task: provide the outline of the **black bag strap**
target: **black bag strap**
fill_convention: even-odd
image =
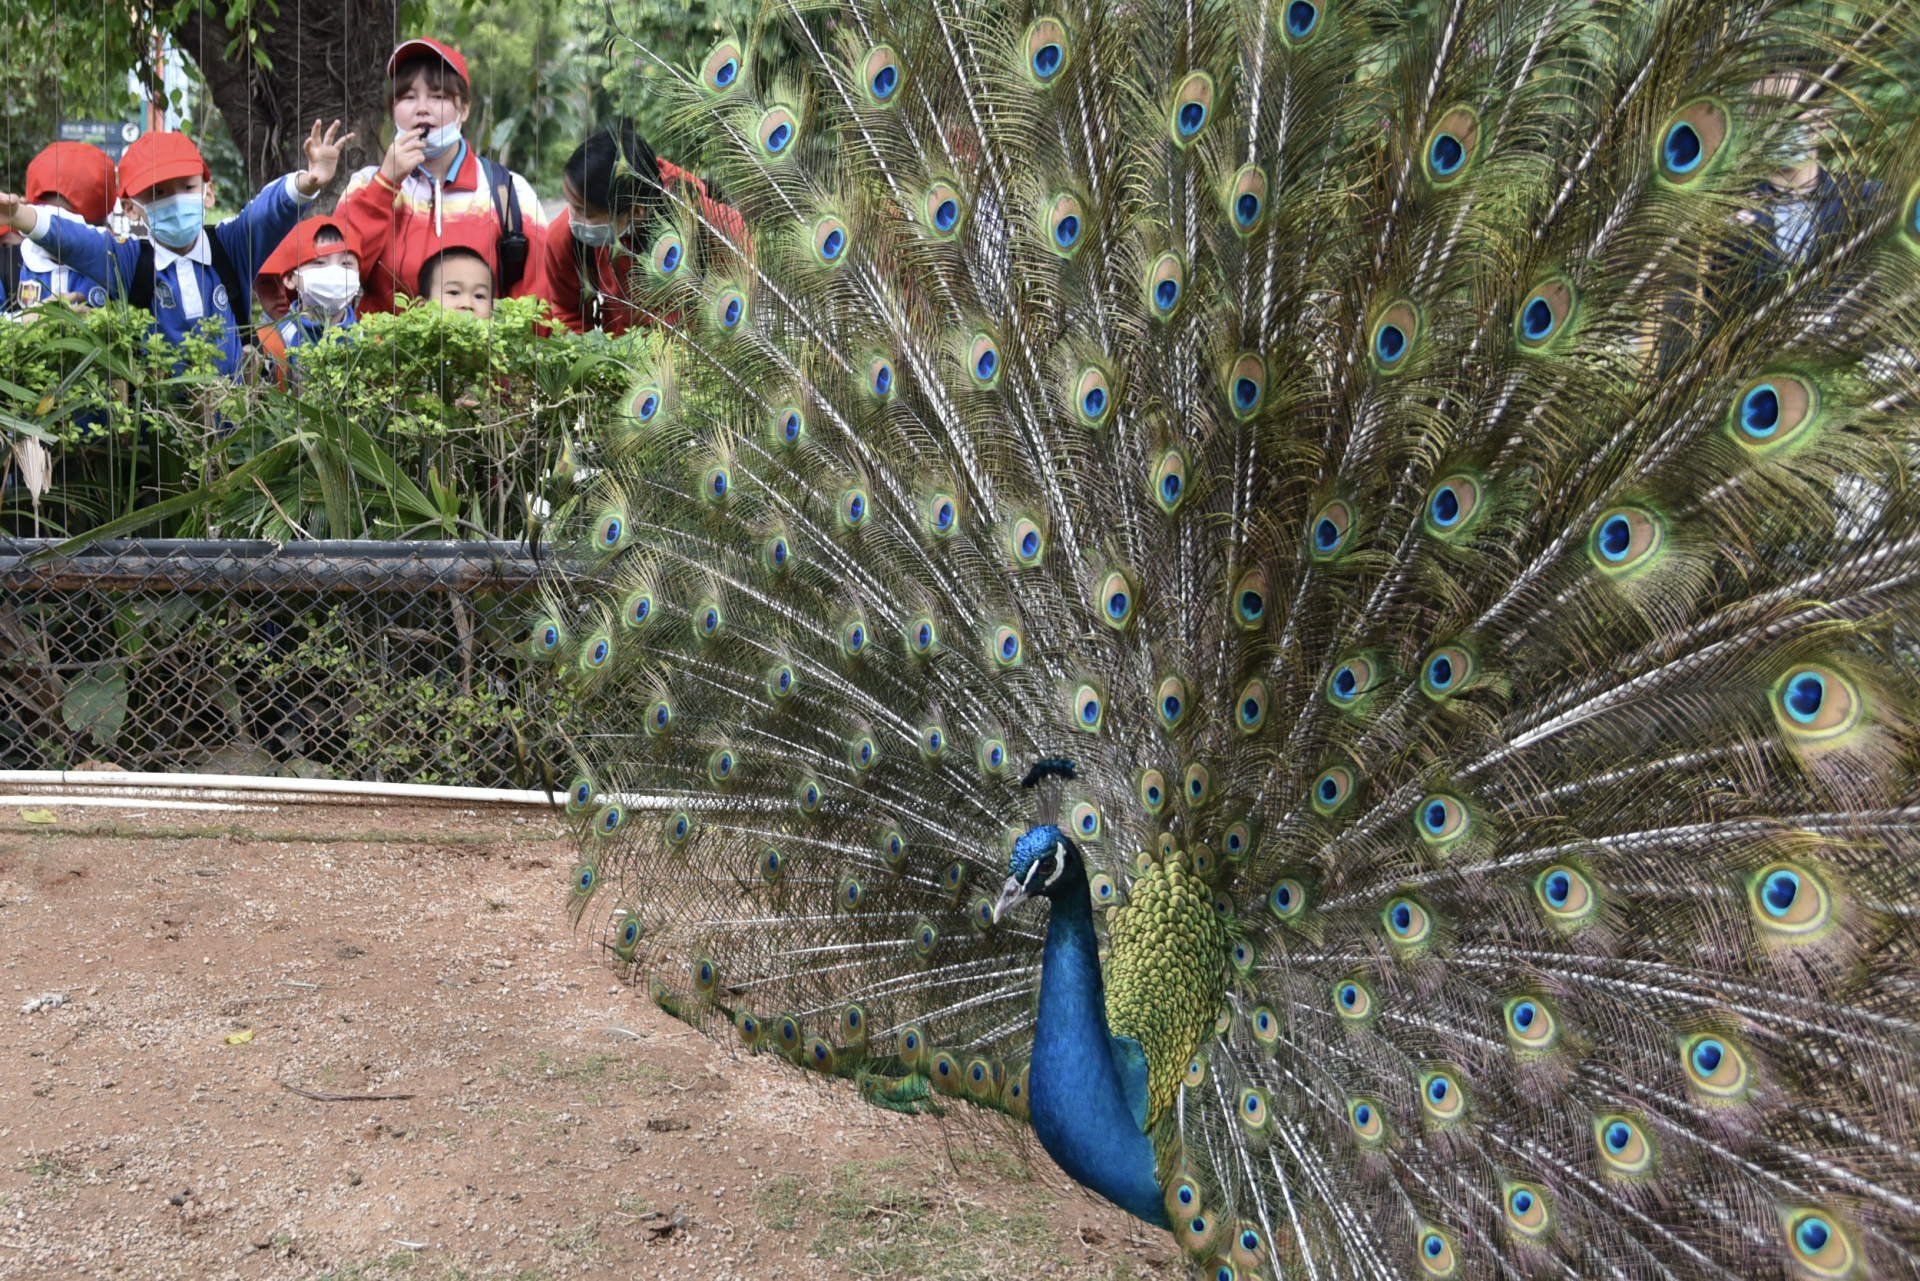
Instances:
[[[252,342],[252,319],[251,294],[242,288],[239,272],[219,239],[209,232],[207,236],[212,267],[227,293],[233,325],[246,345]],[[125,300],[132,306],[152,313],[156,280],[156,257],[151,240],[142,239],[139,243],[138,258]]]
[[[523,231],[522,213],[512,172],[488,158],[476,155],[483,179],[487,183],[500,233],[496,252],[501,278],[496,284],[496,295],[504,297],[520,283],[525,271],[529,243]]]
[[[19,280],[24,265],[19,246],[0,244],[0,296],[7,305],[17,305],[19,294]]]

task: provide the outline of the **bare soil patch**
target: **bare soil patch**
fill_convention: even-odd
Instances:
[[[895,1116],[859,1103],[850,1090],[713,1042],[668,1017],[597,965],[561,911],[570,846],[546,812],[318,804],[233,814],[58,808],[51,827],[0,813],[0,1248],[0,1277],[536,1279],[566,1277],[1173,1277],[1182,1271],[1166,1237],[1071,1188],[1037,1148],[1007,1130]]]

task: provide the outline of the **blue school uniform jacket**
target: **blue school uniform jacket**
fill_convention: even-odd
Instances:
[[[21,268],[14,297],[8,301],[19,309],[31,308],[54,297],[66,294],[79,294],[81,302],[90,307],[103,307],[109,299],[108,291],[99,281],[62,264],[50,256],[42,245],[30,240],[20,246]],[[69,216],[63,219],[84,226],[84,220]]]
[[[175,343],[215,317],[221,321],[219,371],[230,376],[238,370],[244,333],[250,328],[250,298],[230,298],[213,265],[209,237],[217,237],[242,282],[252,283],[265,259],[294,227],[308,201],[297,192],[293,174],[269,184],[236,216],[203,230],[197,243],[183,254],[154,243],[153,330]],[[75,271],[106,283],[110,297],[126,297],[133,283],[141,246],[139,240],[121,240],[105,231],[57,217],[40,216],[32,236],[51,256]]]

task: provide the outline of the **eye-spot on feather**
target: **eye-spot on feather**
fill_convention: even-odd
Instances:
[[[1533,1241],[1544,1239],[1551,1233],[1552,1225],[1551,1209],[1546,1192],[1537,1185],[1516,1183],[1507,1185],[1502,1193],[1502,1212],[1506,1230],[1519,1239]]]
[[[793,558],[790,541],[784,533],[776,533],[769,536],[763,541],[761,551],[761,565],[768,573],[776,576],[784,574],[791,566]]]
[[[1008,758],[1008,751],[1004,740],[996,736],[990,736],[979,740],[976,745],[976,760],[983,773],[996,778],[1004,773]]]
[[[1615,574],[1647,568],[1656,561],[1665,541],[1665,526],[1655,515],[1635,507],[1620,507],[1604,513],[1596,523],[1589,541],[1591,559],[1603,572]]]
[[[1188,74],[1177,87],[1168,114],[1169,134],[1177,147],[1184,148],[1200,135],[1212,115],[1216,93],[1213,78],[1205,72],[1195,71]]]
[[[1092,904],[1095,910],[1103,910],[1113,905],[1117,900],[1118,891],[1113,878],[1105,873],[1097,873],[1090,878],[1089,887]]]
[[[755,134],[763,158],[771,160],[784,158],[791,153],[798,134],[798,121],[792,112],[784,107],[776,106],[763,113],[756,127]]]
[[[1329,678],[1327,686],[1327,696],[1335,706],[1344,708],[1355,706],[1363,696],[1374,688],[1382,675],[1380,665],[1368,656],[1355,656],[1339,664]]]
[[[783,1015],[774,1020],[772,1025],[775,1043],[779,1049],[790,1057],[798,1055],[802,1041],[802,1031],[798,1020],[790,1015]]]
[[[1351,767],[1344,764],[1336,764],[1323,771],[1313,783],[1310,794],[1310,804],[1314,811],[1325,817],[1330,817],[1339,812],[1352,796],[1355,784],[1355,774]]]
[[[1351,978],[1335,984],[1333,993],[1335,1010],[1342,1019],[1351,1024],[1363,1024],[1370,1021],[1376,1014],[1374,998],[1369,987],[1360,979]]]
[[[649,705],[643,716],[643,725],[649,736],[656,736],[666,733],[672,726],[675,714],[672,702],[664,698],[656,700]]]
[[[944,241],[953,239],[961,231],[967,210],[965,199],[957,185],[947,179],[938,179],[931,183],[922,197],[920,207],[922,225],[933,238]]]
[[[990,1105],[998,1099],[1004,1077],[1004,1069],[997,1060],[975,1058],[968,1061],[964,1069],[967,1094],[977,1102]]]
[[[569,815],[577,817],[587,812],[593,807],[598,795],[597,789],[591,780],[584,776],[576,776],[569,785],[565,807]]]
[[[930,921],[923,918],[916,923],[909,941],[910,948],[918,959],[925,961],[932,958],[940,939],[940,930]],[[902,1058],[906,1059],[910,1050],[916,1045],[921,1035],[916,1029],[909,1029],[902,1037]]]
[[[990,658],[997,667],[1010,668],[1019,665],[1024,657],[1025,644],[1021,630],[1010,624],[1000,624],[994,631],[990,645]]]
[[[1041,564],[1046,550],[1045,536],[1038,522],[1031,517],[1022,517],[1013,522],[1007,533],[1007,547],[1016,564],[1023,568],[1031,568]]]
[[[614,657],[613,638],[603,632],[588,637],[582,644],[577,661],[580,674],[590,676],[604,670]]]
[[[851,247],[851,234],[844,221],[832,214],[819,219],[813,226],[810,241],[816,262],[829,267],[837,267],[848,258]]]
[[[1479,141],[1480,128],[1477,116],[1470,108],[1459,106],[1446,111],[1427,138],[1422,157],[1428,182],[1437,187],[1451,186],[1466,176],[1473,165]]]
[[[745,292],[734,285],[721,285],[714,294],[710,307],[710,321],[723,336],[733,334],[741,330],[747,317],[747,302]]]
[[[717,505],[725,501],[732,489],[732,479],[730,469],[723,465],[717,465],[707,469],[703,475],[700,488],[703,499],[711,505]]]
[[[1265,1091],[1256,1088],[1245,1087],[1240,1090],[1237,1102],[1236,1113],[1242,1125],[1249,1133],[1265,1135],[1271,1122],[1271,1106]]]
[[[1165,809],[1170,799],[1170,790],[1164,773],[1156,768],[1150,768],[1141,772],[1136,782],[1135,794],[1143,809],[1151,816],[1157,816]]]
[[[1864,708],[1859,688],[1837,670],[1823,665],[1805,664],[1790,669],[1775,685],[1770,698],[1777,721],[1793,743],[1811,747],[1828,746],[1843,738],[1860,724]]]
[[[1027,29],[1022,42],[1024,68],[1031,82],[1042,87],[1057,83],[1071,56],[1071,46],[1066,26],[1059,18],[1044,16],[1033,21]]]
[[[931,616],[922,614],[909,620],[905,629],[905,645],[909,656],[919,658],[927,657],[935,652],[939,643],[939,632],[937,623]]]
[[[898,56],[890,46],[880,45],[870,49],[861,62],[861,84],[870,105],[889,107],[898,101],[901,84],[902,70]]]
[[[1429,534],[1444,540],[1455,538],[1472,526],[1482,504],[1483,492],[1482,483],[1474,476],[1462,472],[1442,478],[1429,492],[1423,515],[1423,526]]]
[[[1399,949],[1415,949],[1429,941],[1433,928],[1432,916],[1420,903],[1406,896],[1400,896],[1390,900],[1382,912],[1381,918],[1391,943]]]
[[[922,508],[925,529],[928,535],[937,540],[947,539],[955,532],[959,524],[957,500],[950,493],[936,492],[925,501]]]
[[[1681,1045],[1681,1056],[1684,1073],[1696,1097],[1705,1103],[1730,1103],[1744,1098],[1751,1085],[1750,1067],[1743,1051],[1731,1037],[1717,1033],[1692,1036]]]
[[[617,508],[603,510],[596,518],[593,541],[594,549],[601,554],[610,555],[622,550],[628,543],[629,526],[625,510]]]
[[[1763,935],[1784,941],[1805,942],[1819,938],[1833,921],[1833,896],[1824,882],[1811,868],[1801,864],[1774,863],[1767,866],[1749,880],[1748,893],[1753,916]]]
[[[1600,1116],[1595,1122],[1595,1137],[1603,1167],[1612,1176],[1630,1178],[1641,1178],[1651,1174],[1654,1164],[1654,1149],[1650,1138],[1637,1118],[1614,1114]]]
[[[1236,941],[1229,952],[1229,959],[1238,977],[1244,980],[1251,976],[1257,964],[1258,958],[1257,948],[1248,940]]]
[[[1550,1007],[1544,999],[1531,996],[1511,998],[1504,1004],[1503,1019],[1507,1036],[1516,1050],[1532,1053],[1543,1052],[1553,1047],[1557,1041],[1559,1033],[1558,1023]]]
[[[1158,460],[1149,478],[1150,490],[1155,503],[1164,514],[1171,515],[1176,514],[1188,494],[1188,464],[1185,455],[1179,449],[1168,449]]]
[[[947,865],[941,873],[941,882],[951,902],[958,903],[964,895],[969,880],[967,865],[963,860],[956,859]]]
[[[780,880],[785,868],[785,858],[776,847],[770,845],[762,848],[757,863],[758,872],[762,879],[769,884],[775,884]]]
[[[854,530],[861,527],[869,516],[870,498],[863,486],[853,486],[842,491],[837,507],[838,520],[843,529]]]
[[[895,391],[894,367],[890,357],[879,353],[868,357],[865,386],[868,394],[876,401],[885,402],[891,399]]]
[[[663,405],[664,395],[661,385],[654,381],[646,381],[631,387],[623,403],[625,414],[634,421],[643,424],[652,423],[657,417]]]
[[[864,773],[871,769],[879,760],[879,749],[871,734],[862,733],[854,736],[848,741],[847,756],[849,766],[858,773]]]
[[[1162,678],[1157,688],[1155,698],[1156,713],[1163,728],[1169,731],[1177,730],[1184,722],[1192,706],[1192,699],[1186,681],[1176,673]]]
[[[1222,835],[1222,848],[1227,859],[1236,862],[1242,861],[1251,855],[1255,843],[1256,829],[1251,819],[1239,819],[1229,824]]]
[[[1269,909],[1280,921],[1289,922],[1298,920],[1303,914],[1307,905],[1307,895],[1300,882],[1289,878],[1278,881],[1269,892],[1267,899]]]
[[[864,883],[857,877],[848,875],[841,878],[836,887],[836,904],[842,911],[851,913],[859,910],[866,900],[866,889]]]
[[[1749,450],[1770,451],[1794,442],[1815,419],[1819,405],[1818,386],[1809,380],[1790,374],[1774,374],[1754,381],[1743,388],[1734,399],[1730,419],[1733,437]]]
[[[664,824],[665,839],[670,846],[677,847],[684,844],[692,835],[693,827],[690,815],[684,810],[677,810],[668,816]]]
[[[1419,1078],[1419,1095],[1423,1115],[1430,1124],[1451,1124],[1463,1118],[1467,1107],[1466,1094],[1457,1074],[1450,1069],[1435,1069],[1421,1074]]]
[[[822,789],[818,780],[810,776],[802,779],[796,787],[794,795],[796,807],[803,816],[810,816],[819,810],[822,799]]]
[[[896,829],[889,829],[882,833],[878,843],[879,852],[883,863],[891,873],[897,874],[905,869],[907,861],[907,847],[902,834]]]
[[[1183,773],[1182,786],[1182,797],[1188,809],[1197,810],[1203,807],[1212,799],[1211,772],[1206,765],[1197,762],[1189,765]]]
[[[566,632],[557,619],[537,619],[532,626],[528,643],[529,651],[535,659],[548,659],[559,653],[566,641]]]
[[[1088,733],[1099,733],[1104,727],[1105,701],[1099,689],[1090,682],[1082,681],[1074,687],[1068,699],[1068,709],[1072,724],[1080,731]]]
[[[1235,701],[1235,727],[1243,734],[1252,734],[1257,732],[1265,725],[1270,695],[1267,683],[1260,678],[1252,679],[1242,688]]]
[[[1237,172],[1225,192],[1225,201],[1229,218],[1236,233],[1242,236],[1250,235],[1259,229],[1265,219],[1269,185],[1265,171],[1255,166],[1246,166]]]
[[[1073,806],[1068,817],[1068,827],[1078,839],[1090,841],[1099,839],[1104,831],[1098,806],[1091,801],[1082,800]]]
[[[613,950],[620,960],[630,962],[642,937],[642,927],[637,913],[630,907],[623,907],[615,913]]]
[[[1701,99],[1682,109],[1661,129],[1656,146],[1657,172],[1666,182],[1682,186],[1690,184],[1714,167],[1715,160],[1725,150],[1729,135],[1729,114],[1720,104],[1710,99]]]
[[[685,244],[677,230],[669,228],[662,231],[655,239],[646,260],[650,272],[656,279],[665,280],[674,276],[685,259]]]
[[[1110,380],[1104,370],[1093,365],[1081,369],[1076,375],[1071,393],[1075,413],[1084,425],[1094,428],[1103,427],[1108,420],[1113,406],[1113,398]]]
[[[1432,651],[1423,662],[1421,672],[1421,688],[1431,699],[1443,700],[1466,688],[1475,674],[1475,660],[1471,650],[1461,644],[1441,646]]]
[[[967,346],[965,363],[973,387],[978,390],[990,390],[998,385],[1002,367],[999,347],[993,336],[983,333],[974,333]]]
[[[723,39],[715,46],[702,63],[701,74],[701,83],[708,92],[721,95],[731,90],[739,83],[743,67],[743,56],[740,45],[732,39]]]
[[[1162,253],[1150,266],[1143,281],[1143,295],[1149,314],[1158,321],[1170,320],[1178,310],[1184,294],[1186,272],[1183,261],[1177,253]]]
[[[1101,607],[1101,620],[1114,631],[1123,631],[1133,619],[1136,605],[1136,594],[1133,584],[1125,573],[1115,570],[1107,573],[1101,580],[1095,596]]]
[[[1375,1147],[1383,1142],[1386,1134],[1385,1123],[1378,1102],[1367,1098],[1355,1098],[1348,1101],[1347,1112],[1350,1128],[1355,1136],[1364,1146]]]
[[[1522,303],[1516,321],[1516,339],[1521,351],[1536,352],[1543,351],[1556,344],[1571,328],[1577,301],[1577,293],[1565,279],[1554,277],[1537,286]]]
[[[1085,213],[1077,197],[1064,193],[1054,197],[1047,206],[1042,220],[1046,242],[1054,253],[1062,257],[1072,257],[1085,238]]]
[[[1029,1083],[1029,1066],[1022,1066],[1018,1072],[1010,1075],[1007,1081],[1004,1093],[1004,1100],[1008,1112],[1018,1120],[1026,1120],[1030,1114]]]
[[[946,754],[949,742],[945,729],[940,723],[921,726],[917,738],[917,743],[921,758],[930,762],[941,760]]]
[[[1203,1255],[1212,1249],[1218,1233],[1218,1223],[1212,1214],[1204,1211],[1176,1224],[1176,1235],[1183,1249],[1192,1255]]]
[[[1836,1217],[1819,1210],[1798,1210],[1787,1216],[1785,1225],[1788,1248],[1794,1263],[1813,1277],[1836,1280],[1853,1274],[1859,1261],[1857,1253],[1848,1235],[1840,1226]]]
[[[1601,899],[1594,885],[1582,871],[1567,864],[1557,864],[1549,867],[1537,876],[1534,883],[1535,895],[1551,921],[1565,928],[1578,928],[1591,922],[1601,907]]]
[[[1230,614],[1236,626],[1244,630],[1255,630],[1266,621],[1268,601],[1267,580],[1263,571],[1256,569],[1242,575],[1230,593]]]
[[[949,1052],[942,1050],[933,1052],[930,1058],[928,1074],[935,1089],[945,1095],[956,1096],[965,1090],[964,1074],[959,1061]]]
[[[797,678],[791,664],[779,663],[768,669],[766,674],[765,685],[768,696],[777,702],[785,700],[793,693],[797,685]]]
[[[1315,561],[1331,560],[1345,549],[1353,521],[1351,508],[1343,501],[1335,501],[1326,505],[1309,521],[1308,540],[1311,555]]]
[[[708,766],[709,779],[716,787],[732,782],[738,771],[738,756],[732,748],[721,748],[710,754]]]
[[[1374,323],[1369,343],[1369,355],[1375,369],[1383,373],[1392,373],[1406,367],[1420,334],[1419,315],[1410,303],[1400,301],[1389,305]]]
[[[1458,1262],[1451,1240],[1437,1228],[1426,1227],[1417,1234],[1417,1256],[1423,1275],[1438,1278],[1451,1278],[1458,1273]]]
[[[1230,410],[1236,418],[1243,421],[1256,417],[1263,403],[1267,377],[1264,360],[1257,353],[1243,352],[1237,355],[1229,368],[1225,386]]]
[[[1435,793],[1422,798],[1416,810],[1416,829],[1421,840],[1430,848],[1439,850],[1452,845],[1466,836],[1471,828],[1471,815],[1465,803],[1455,796],[1443,793]]]
[[[592,896],[599,884],[598,870],[592,863],[580,863],[574,870],[571,888],[572,898],[583,902]]]
[[[1314,0],[1287,0],[1281,30],[1288,45],[1300,46],[1315,38],[1325,24],[1324,11],[1327,6]]]
[[[754,1048],[765,1033],[765,1025],[755,1015],[743,1009],[735,1013],[733,1021],[736,1031],[745,1047]]]

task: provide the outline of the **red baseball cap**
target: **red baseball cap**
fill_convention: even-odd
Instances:
[[[65,199],[86,222],[98,225],[105,222],[115,179],[113,162],[97,146],[76,142],[56,142],[43,149],[29,164],[26,171],[26,199],[32,203],[45,203],[48,196],[57,195]]]
[[[153,131],[142,134],[124,152],[119,165],[119,195],[125,197],[146,191],[166,180],[197,175],[210,180],[211,173],[203,157],[191,139],[182,133]]]
[[[464,57],[452,47],[431,39],[417,38],[401,43],[390,56],[387,66],[387,77],[391,79],[400,63],[412,56],[423,54],[436,55],[447,63],[470,89],[471,83],[469,72]]]
[[[283,281],[285,275],[313,262],[322,255],[345,251],[360,254],[358,237],[343,216],[318,215],[299,222],[263,262],[255,280],[255,292],[268,313],[277,319],[290,310],[291,301]],[[345,243],[334,242],[323,246],[316,244],[320,231],[330,228],[343,238]]]

